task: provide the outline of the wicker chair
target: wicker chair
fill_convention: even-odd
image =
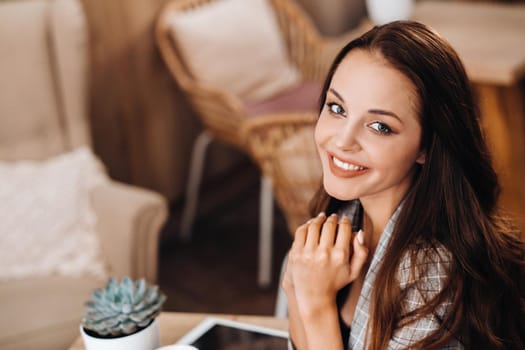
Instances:
[[[182,56],[170,34],[171,27],[170,18],[181,12],[194,10],[212,3],[218,0],[176,0],[166,4],[159,16],[156,25],[156,40],[163,58],[171,74],[187,98],[203,125],[204,130],[197,138],[194,144],[187,190],[185,207],[183,212],[180,238],[189,238],[196,208],[198,191],[206,149],[213,139],[229,144],[246,153],[248,149],[241,131],[242,127],[250,117],[250,109],[240,97],[216,86],[212,86],[194,78],[183,62]],[[283,40],[286,45],[287,53],[290,60],[300,73],[302,80],[321,83],[332,60],[336,53],[351,33],[343,37],[329,39],[321,37],[310,19],[293,0],[268,0],[275,13]],[[261,183],[261,193],[259,245],[259,286],[269,286],[271,279],[272,213],[273,201],[271,191],[271,180],[263,177]],[[266,119],[268,116],[258,116],[254,119]]]
[[[316,114],[310,113],[297,113],[277,115],[261,119],[252,119],[245,124],[242,130],[243,136],[247,141],[252,157],[262,170],[265,177],[270,180],[276,200],[286,219],[289,231],[293,235],[298,226],[302,224],[310,217],[309,208],[310,201],[321,184],[322,170],[313,138]],[[287,301],[283,290],[278,287],[274,316],[280,318],[287,318]],[[280,275],[282,279],[286,263],[287,255],[282,263]]]
[[[322,170],[313,138],[314,132],[314,125],[317,115],[313,113],[297,113],[295,114],[282,114],[260,119],[252,119],[245,124],[242,131],[248,145],[250,153],[255,161],[260,167],[265,177],[271,180],[272,187],[276,200],[286,219],[289,231],[292,235],[299,225],[303,224],[310,216],[309,209],[309,203],[321,184]]]

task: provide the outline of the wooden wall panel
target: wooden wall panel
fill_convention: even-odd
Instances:
[[[153,189],[165,194],[170,199],[178,195],[185,184],[186,170],[192,141],[199,129],[199,123],[169,75],[159,55],[153,37],[154,20],[165,0],[83,0],[90,30],[91,60],[91,97],[90,110],[95,151],[103,160],[113,178]]]

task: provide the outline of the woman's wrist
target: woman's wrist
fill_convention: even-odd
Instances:
[[[311,321],[309,320],[316,321],[325,316],[333,313],[337,314],[338,310],[335,298],[331,299],[329,298],[323,299],[311,300],[305,303],[298,302],[298,307],[301,318],[307,322]]]
[[[344,345],[342,342],[342,338],[340,333],[338,309],[334,299],[333,302],[325,304],[325,306],[321,303],[316,304],[315,307],[311,307],[304,310],[305,314],[301,315],[306,339],[307,347],[310,349],[344,349]]]

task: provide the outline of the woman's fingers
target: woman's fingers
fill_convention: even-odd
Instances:
[[[297,228],[297,229],[294,235],[294,240],[292,244],[292,249],[295,250],[304,247],[306,240],[308,227],[308,223],[306,223]]]
[[[331,214],[325,222],[321,230],[321,234],[319,242],[319,246],[326,247],[332,247],[334,244],[336,234],[337,224],[338,218],[336,214]]]
[[[363,236],[364,234],[362,230],[360,230],[353,240],[352,247],[353,245],[353,252],[352,256],[350,260],[350,280],[352,281],[356,279],[359,275],[364,265],[367,260],[368,254],[368,250],[364,243],[364,239]]]
[[[308,226],[306,239],[305,248],[310,249],[314,249],[318,246],[320,237],[321,227],[326,219],[326,215],[322,211],[317,217],[313,219]]]
[[[339,222],[339,227],[337,231],[337,236],[335,240],[335,246],[340,249],[346,252],[350,253],[350,247],[352,235],[351,228],[351,223],[349,217],[343,216]]]
[[[359,275],[367,259],[368,251],[363,243],[359,242],[352,232],[350,218],[344,217],[339,220],[337,215],[332,215],[327,218],[324,214],[320,214],[297,229],[285,273],[285,283],[281,284],[290,292],[293,289],[310,297],[317,296],[335,295],[338,290],[347,283],[355,280]]]

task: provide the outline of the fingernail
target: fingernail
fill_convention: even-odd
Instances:
[[[320,212],[318,215],[318,217],[325,216],[325,213],[324,212]]]
[[[364,234],[361,228],[358,232],[357,237],[358,242],[362,245],[364,244]]]

